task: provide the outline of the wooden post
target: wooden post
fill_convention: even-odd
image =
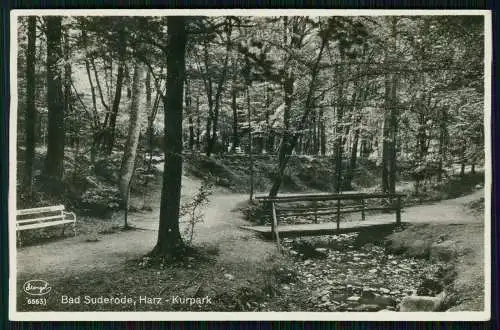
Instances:
[[[271,230],[272,236],[274,236],[275,228],[275,224],[276,212],[275,207],[273,202],[271,202],[270,205],[272,216],[271,226]]]
[[[396,223],[399,225],[401,222],[401,197],[399,196],[397,196],[396,201]]]
[[[362,208],[361,212],[362,210],[362,221],[365,221],[365,200],[363,199],[361,199]]]
[[[317,214],[317,202],[315,201],[313,201],[314,218],[314,222],[315,224],[318,223]]]
[[[274,236],[275,237],[278,251],[281,252],[280,242],[278,230],[278,223],[277,219],[275,205],[273,201],[272,205],[273,217],[272,229],[272,233]]]
[[[336,218],[337,230],[341,229],[340,228],[340,198],[337,198],[337,213]]]

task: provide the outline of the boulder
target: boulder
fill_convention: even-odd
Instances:
[[[380,295],[370,291],[364,291],[361,296],[359,300],[360,305],[361,304],[368,305],[375,305],[380,306],[381,309],[385,308],[388,306],[393,306],[397,305],[395,299],[389,296],[384,295]]]
[[[417,239],[412,242],[409,242],[406,248],[406,255],[416,258],[425,258],[429,256],[430,252],[430,250],[431,242]]]
[[[452,260],[456,258],[458,249],[456,243],[450,240],[446,240],[439,243],[435,243],[431,245],[429,257],[431,261],[443,261],[447,262]]]
[[[443,290],[439,295],[435,297],[429,296],[419,296],[417,295],[407,296],[403,298],[399,306],[401,312],[427,312],[440,311],[442,307],[444,301],[446,297],[446,294]]]
[[[373,304],[360,304],[354,308],[355,311],[370,312],[376,312],[384,308],[380,306]]]
[[[435,279],[431,278],[424,278],[417,289],[416,294],[416,295],[423,296],[434,296],[443,291],[443,284],[439,281]]]

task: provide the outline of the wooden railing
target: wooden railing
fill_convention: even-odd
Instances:
[[[351,213],[360,212],[362,221],[366,220],[366,212],[379,210],[382,211],[395,211],[396,224],[401,224],[401,198],[406,195],[398,193],[394,194],[374,193],[346,193],[342,194],[317,194],[299,195],[275,197],[261,196],[255,197],[256,201],[269,205],[272,215],[271,230],[279,245],[279,233],[277,229],[279,222],[278,215],[291,215],[314,216],[314,223],[318,223],[318,216],[331,215],[336,215],[336,221],[337,229],[340,229],[340,219],[342,213]],[[379,206],[367,205],[366,200],[379,199],[390,200],[387,206]],[[308,203],[306,206],[277,208],[277,204],[292,204],[301,202]],[[320,205],[321,203],[334,201],[336,205]],[[351,204],[343,204],[344,201],[350,201]]]

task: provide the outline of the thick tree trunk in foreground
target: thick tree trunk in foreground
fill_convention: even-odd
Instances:
[[[54,16],[46,18],[47,27],[46,31],[47,41],[47,94],[48,116],[48,139],[47,154],[45,160],[43,175],[54,188],[60,187],[60,182],[62,181],[64,168],[63,166],[64,154],[65,131],[64,126],[64,100],[62,90],[62,76],[59,72],[58,64],[62,59],[61,36],[61,23],[62,17]]]
[[[158,256],[175,258],[180,257],[184,249],[184,245],[179,230],[179,220],[182,166],[182,127],[183,105],[183,90],[185,71],[185,48],[187,40],[184,17],[180,16],[173,16],[168,18],[168,33],[167,66],[167,95],[164,101],[165,119],[165,161],[163,177],[163,186],[161,198],[160,220],[157,244],[151,254]]]
[[[142,107],[140,107],[140,84],[143,79],[144,69],[141,63],[136,63],[134,67],[130,108],[128,136],[126,143],[121,165],[120,172],[119,186],[121,195],[125,205],[124,206],[125,215],[124,220],[124,228],[128,227],[127,221],[130,185],[134,171],[137,149],[139,140],[141,121],[141,112]]]
[[[28,19],[28,44],[26,56],[26,101],[25,124],[25,136],[26,142],[25,159],[23,181],[23,190],[27,195],[31,195],[32,190],[33,172],[33,165],[35,150],[35,130],[36,118],[35,95],[35,75],[36,29],[36,17],[31,15]]]

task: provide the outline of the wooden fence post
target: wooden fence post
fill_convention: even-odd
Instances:
[[[341,229],[340,228],[340,198],[337,198],[337,213],[336,218],[337,230]]]
[[[314,218],[314,222],[315,224],[318,223],[317,208],[317,202],[315,201],[313,201]]]
[[[401,222],[401,197],[399,196],[397,196],[396,201],[396,223],[399,225]]]
[[[275,206],[274,201],[272,204],[273,219],[272,226],[272,235],[275,237],[278,251],[281,252],[280,242],[278,230],[278,224]]]
[[[365,200],[363,199],[361,199],[362,208],[361,213],[362,211],[362,221],[365,221]]]

